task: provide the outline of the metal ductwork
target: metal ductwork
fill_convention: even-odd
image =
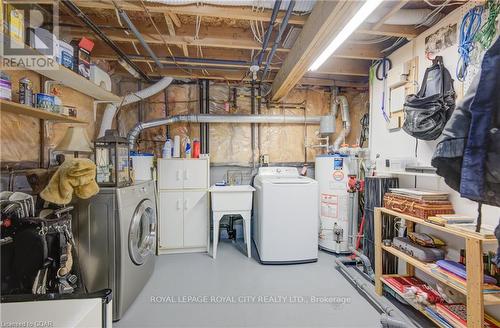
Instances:
[[[170,77],[165,77],[160,80],[154,84],[142,90],[128,94],[124,98],[120,104],[111,103],[107,105],[105,110],[103,116],[100,127],[98,137],[104,136],[106,130],[111,128],[113,120],[119,110],[118,106],[119,104],[121,109],[124,106],[129,105],[134,103],[145,99],[152,96],[165,89],[172,83],[173,79]]]
[[[333,146],[333,150],[339,150],[340,146],[350,132],[351,130],[351,123],[349,109],[349,105],[346,96],[336,96],[335,103],[340,104],[341,106],[341,112],[343,125],[343,129],[335,140]],[[337,108],[334,106],[332,109],[336,115]]]
[[[139,122],[129,131],[128,136],[129,145],[132,150],[135,146],[136,141],[139,135],[143,130],[159,126],[177,123],[202,123],[249,124],[253,123],[270,124],[319,124],[320,122],[321,116],[293,116],[271,115],[232,115],[198,114],[193,115],[177,115],[145,122]]]

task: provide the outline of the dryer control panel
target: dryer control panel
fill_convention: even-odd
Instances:
[[[257,175],[264,176],[285,177],[298,177],[300,176],[297,168],[293,167],[260,167]]]

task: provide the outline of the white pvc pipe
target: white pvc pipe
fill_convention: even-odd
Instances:
[[[156,83],[144,89],[134,93],[131,93],[125,96],[120,106],[125,106],[134,103],[152,96],[157,93],[163,90],[169,86],[174,79],[170,77],[165,77]],[[111,103],[106,106],[103,116],[99,132],[98,137],[103,137],[106,130],[111,129],[113,120],[118,108],[116,103]]]

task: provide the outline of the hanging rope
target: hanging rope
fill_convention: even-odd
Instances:
[[[496,26],[496,19],[499,14],[500,10],[500,0],[488,0],[486,7],[489,11],[488,17],[486,22],[481,29],[477,34],[475,40],[481,45],[483,49],[488,49],[490,46],[495,36],[497,31]]]
[[[464,82],[466,78],[467,74],[467,69],[471,61],[471,53],[474,49],[474,39],[476,34],[479,30],[481,26],[482,15],[484,8],[483,6],[476,6],[469,10],[464,17],[461,23],[460,29],[458,51],[460,56],[457,64],[456,73],[457,79],[462,82]]]

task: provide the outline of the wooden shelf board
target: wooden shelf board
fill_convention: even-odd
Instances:
[[[45,70],[33,69],[33,71],[59,83],[91,97],[97,100],[115,102],[120,102],[122,98],[102,88],[96,84],[71,70],[59,64],[57,70]]]
[[[91,97],[97,100],[115,102],[120,102],[122,98],[102,88],[98,85],[73,71],[63,66],[56,63],[58,69],[45,70],[36,68],[26,67],[27,70],[31,70],[63,85],[71,88],[81,93]],[[3,39],[4,43],[12,40],[6,35],[0,32],[0,40]],[[30,48],[26,45],[24,45],[24,49],[29,49],[32,55],[41,55],[34,49]],[[16,41],[12,41],[12,42],[16,43]]]
[[[476,234],[461,230],[455,229],[451,227],[444,226],[440,226],[426,221],[422,219],[418,218],[405,214],[392,210],[385,208],[380,208],[383,213],[399,217],[406,220],[438,230],[457,236],[464,238],[471,238],[479,240],[485,243],[497,243],[496,238],[487,238],[481,237]]]
[[[20,115],[24,115],[41,119],[55,121],[65,123],[72,123],[84,124],[89,123],[72,117],[50,112],[40,109],[35,108],[14,102],[0,99],[0,112],[7,112]]]
[[[442,325],[436,320],[425,312],[424,308],[420,305],[419,304],[405,298],[403,294],[398,290],[394,288],[394,287],[385,280],[385,278],[387,278],[395,276],[402,276],[400,275],[384,275],[381,277],[381,281],[389,288],[397,294],[407,302],[408,304],[421,313],[436,325],[439,327],[445,327]]]
[[[403,252],[393,247],[383,245],[382,249],[389,253],[390,253],[408,263],[432,277],[441,282],[465,295],[467,294],[466,286],[465,284],[448,277],[444,274],[436,272],[432,270],[428,263],[423,262],[410,256]],[[483,296],[485,305],[500,305],[500,293],[492,294],[486,294],[486,292]]]
[[[439,178],[441,177],[434,173],[409,172],[405,171],[384,171],[380,170],[382,171],[376,171],[377,176],[382,175],[400,175],[409,176],[426,177]]]

